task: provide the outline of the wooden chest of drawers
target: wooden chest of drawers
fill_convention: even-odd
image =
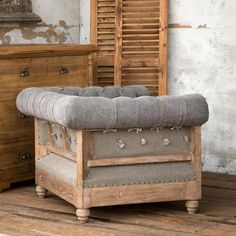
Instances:
[[[93,84],[93,52],[97,49],[92,45],[19,45],[15,46],[1,46],[0,49],[0,191],[5,188],[9,188],[11,183],[24,180],[30,179],[34,177],[34,150],[33,119],[25,116],[16,109],[15,100],[18,93],[23,89],[29,87],[43,87],[56,86],[60,87],[69,86],[78,86],[85,87]]]

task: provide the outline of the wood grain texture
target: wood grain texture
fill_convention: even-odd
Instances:
[[[115,157],[97,160],[89,160],[88,163],[88,167],[109,166],[127,165],[134,164],[139,164],[158,163],[173,162],[184,161],[188,161],[192,160],[192,155],[184,154],[178,154],[174,155],[167,155],[147,156],[142,156],[134,158],[132,157]]]
[[[88,79],[89,75],[89,67],[88,56],[84,55],[79,56],[51,57],[44,57],[29,59],[0,59],[1,66],[0,67],[0,79],[1,83],[0,92],[2,95],[0,101],[5,101],[14,100],[19,92],[25,88],[30,87],[53,87],[57,86],[61,87],[66,86],[79,86],[84,87],[89,85]],[[27,71],[29,74],[29,76],[23,77],[21,75],[22,71]],[[66,68],[69,73],[61,74],[61,68]]]
[[[15,100],[12,100],[8,101],[0,102],[0,128],[1,126],[0,133],[0,143],[6,143],[15,141],[21,139],[31,138],[33,139],[32,127],[33,123],[33,119],[29,117],[27,117],[20,113],[16,108],[16,102]],[[10,130],[11,132],[8,131]]]
[[[200,154],[200,127],[191,127],[191,149],[188,154],[184,154],[149,156],[141,156],[109,158],[97,160],[93,160],[93,148],[92,131],[76,131],[77,133],[76,137],[77,143],[76,155],[77,169],[76,186],[71,186],[67,192],[63,191],[59,191],[52,185],[52,181],[58,184],[56,186],[65,185],[59,176],[55,176],[51,177],[47,170],[36,169],[37,180],[36,181],[37,185],[50,190],[60,197],[67,200],[68,198],[68,194],[71,194],[68,201],[74,204],[81,214],[77,217],[83,222],[87,221],[88,214],[83,217],[83,214],[91,207],[142,203],[171,201],[187,200],[187,209],[191,214],[196,212],[198,206],[197,202],[201,197],[201,185],[200,174],[201,170],[199,164],[201,159]],[[197,181],[191,180],[184,182],[179,181],[154,184],[134,184],[118,186],[101,187],[85,188],[85,182],[89,168],[105,166],[124,165],[136,165],[148,163],[178,162],[179,161],[191,161],[197,178]],[[49,151],[58,153],[57,150],[50,147],[55,145],[55,141],[51,135],[53,124],[48,124],[49,129],[48,132],[50,142]],[[65,143],[64,146],[65,151],[60,153],[61,157],[68,158],[67,152],[66,150],[67,146]],[[44,181],[39,182],[38,171],[42,173],[40,178]],[[64,136],[65,140],[68,137]]]
[[[109,187],[105,187],[93,188],[85,189],[85,200],[86,198],[85,207],[88,208],[98,206],[120,205],[125,204],[133,204],[138,203],[174,201],[190,199],[196,199],[198,194],[198,190],[196,181],[189,181],[187,182],[166,183],[160,184],[155,184],[133,185],[119,186]]]
[[[46,146],[48,154],[49,153],[54,153],[64,157],[75,162],[76,162],[77,158],[76,157],[76,153],[72,152],[72,151],[70,148],[70,146],[67,131],[65,127],[62,127],[58,126],[61,131],[61,133],[63,141],[63,146],[61,147],[56,144],[56,139],[53,133],[53,124],[47,122],[47,126],[48,136],[49,143]],[[36,133],[39,131],[37,130],[34,132]],[[36,127],[37,129],[39,128],[37,127]]]
[[[167,70],[167,61],[162,60],[164,53],[162,44],[168,45],[164,38],[161,38],[162,23],[162,17],[168,13],[168,9],[164,5],[168,1],[164,0],[156,1],[157,0],[149,1],[136,1],[122,0],[122,25],[121,29],[122,35],[122,40],[120,50],[116,50],[115,57],[120,57],[121,65],[120,71],[121,75],[119,79],[122,85],[128,85],[137,84],[146,86],[152,95],[167,94],[164,86],[160,84],[161,80],[164,85],[166,79],[161,71]],[[149,64],[152,61],[159,60],[159,65],[153,66],[153,63]],[[124,67],[123,59],[125,62],[129,59],[129,65]],[[140,67],[136,64],[137,60],[141,61]],[[163,29],[166,33],[167,29]],[[118,41],[116,41],[117,45]]]
[[[0,49],[0,59],[4,59],[27,58],[40,57],[69,56],[73,56],[85,54],[86,55],[97,50],[95,45],[62,45],[58,44],[54,45],[53,44],[47,45],[46,44],[40,45],[35,44],[31,45],[27,44],[28,45],[2,45]]]
[[[90,220],[88,224],[82,225],[78,224],[75,214],[75,207],[61,199],[50,193],[47,198],[43,200],[39,199],[35,193],[35,187],[33,183],[27,183],[16,186],[9,191],[5,191],[0,194],[0,230],[2,234],[15,236],[32,235],[42,235],[61,236],[68,235],[75,236],[79,235],[98,236],[110,235],[117,236],[135,236],[139,235],[150,236],[161,236],[165,235],[182,236],[205,236],[220,235],[235,236],[236,226],[236,221],[235,217],[236,207],[235,201],[236,197],[236,176],[231,176],[207,173],[203,175],[203,198],[200,205],[199,213],[191,217],[186,213],[184,203],[180,202],[169,203],[157,203],[95,208],[91,209]],[[229,184],[225,185],[226,181]]]
[[[77,194],[76,198],[77,208],[81,209],[86,208],[84,204],[85,200],[84,199],[84,181],[86,177],[87,169],[87,163],[92,157],[92,143],[91,136],[90,132],[78,131],[77,132],[77,183],[76,190]]]
[[[201,194],[202,178],[202,170],[201,153],[201,128],[199,127],[193,127],[191,131],[191,150],[193,157],[192,162],[192,166],[194,166],[195,175],[197,179],[198,186],[199,192],[199,199],[201,198]]]
[[[152,95],[165,95],[167,92],[167,32],[168,0],[141,0],[137,1],[125,0],[111,0],[107,1],[101,0],[91,0],[91,43],[97,44],[98,50],[96,59],[97,77],[98,84],[102,86],[114,84],[118,86],[137,84],[146,86]]]
[[[29,138],[22,138],[24,137],[6,142],[0,143],[0,162],[1,160],[0,167],[0,174],[3,178],[2,172],[6,169],[10,170],[11,166],[14,170],[16,168],[20,168],[20,166],[30,162],[34,162],[34,141],[33,137]],[[33,168],[31,172],[30,170],[30,176],[34,176],[33,172]],[[8,173],[8,175],[13,177],[15,173]],[[24,155],[28,154],[28,158],[24,159]],[[25,174],[28,175],[28,173]]]
[[[47,148],[47,152],[50,153],[52,152],[61,156],[65,157],[65,158],[75,162],[77,160],[76,155],[77,154],[70,151],[66,151],[64,148],[58,147],[54,147],[50,145],[48,145]]]
[[[160,72],[161,74],[159,80],[159,94],[160,96],[165,95],[169,92],[167,90],[168,76],[168,66],[167,68],[168,60],[168,13],[167,15],[168,9],[168,0],[160,0],[160,37],[159,41],[160,53]]]
[[[48,150],[47,146],[45,145],[40,144],[39,139],[40,139],[39,132],[39,123],[42,121],[39,121],[36,117],[34,120],[34,126],[35,142],[35,161],[39,160],[45,156],[50,153]]]
[[[105,0],[90,0],[91,2],[91,43],[96,45],[98,50],[95,55],[94,64],[96,72],[96,79],[99,86],[105,86],[114,85],[114,72],[115,38],[115,0],[103,1]]]
[[[90,0],[90,35],[90,40],[91,44],[96,45],[97,45],[97,10],[97,1],[95,0]],[[97,67],[97,63],[98,55],[96,50],[93,54],[93,73],[94,79],[93,77],[94,85],[98,85]]]
[[[13,45],[9,46],[0,46],[0,94],[0,165],[0,188],[8,187],[13,182],[29,179],[34,177],[34,146],[33,123],[33,119],[27,117],[19,112],[16,108],[16,97],[19,92],[25,88],[32,87],[59,87],[78,86],[85,87],[93,84],[93,53],[97,50],[94,45]],[[39,158],[48,153],[48,147],[41,146],[36,147],[37,158]]]
[[[122,33],[123,25],[123,0],[116,0],[115,3],[116,7],[115,28],[116,33],[115,38],[115,52],[114,71],[114,85],[118,86],[122,86],[122,45],[123,31]]]
[[[32,179],[35,177],[34,172],[35,166],[34,161],[30,160],[29,161],[21,162],[16,164],[12,164],[4,168],[4,167],[0,169],[0,192],[10,187],[12,183],[20,181],[24,181],[27,180]]]
[[[59,179],[54,175],[51,173],[50,173],[38,168],[36,168],[36,182],[37,186],[50,191],[55,194],[59,196],[63,199],[72,204],[76,206],[75,199],[75,190],[74,186],[70,184],[63,181],[64,180]]]

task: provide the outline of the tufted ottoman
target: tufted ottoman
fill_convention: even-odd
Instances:
[[[35,117],[36,180],[38,196],[43,198],[48,190],[74,205],[77,209],[76,213],[79,221],[83,223],[87,221],[89,216],[89,208],[100,206],[153,202],[185,200],[188,212],[192,214],[196,212],[198,205],[198,201],[201,197],[201,157],[200,148],[201,144],[200,131],[200,126],[208,120],[208,106],[205,98],[200,95],[171,96],[155,97],[148,96],[147,88],[140,86],[128,86],[123,88],[115,87],[99,88],[101,87],[79,88],[29,88],[22,91],[17,98],[17,108],[26,115]]]

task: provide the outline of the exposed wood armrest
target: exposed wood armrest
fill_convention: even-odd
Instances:
[[[89,55],[89,54],[97,51],[97,47],[96,46],[92,44],[84,45],[75,44],[61,45],[43,45],[37,44],[32,47],[32,45],[16,45],[18,46],[13,45],[1,46],[0,52],[0,59],[17,58],[28,58],[39,57],[58,56],[70,56],[85,55]]]
[[[88,160],[88,167],[111,166],[123,165],[138,164],[158,163],[170,162],[187,161],[191,161],[192,159],[192,155],[188,154],[177,154],[175,155],[162,155],[150,156],[130,157],[121,157],[109,158],[97,160]]]
[[[84,203],[83,201],[84,195],[83,189],[84,187],[84,182],[87,170],[87,164],[88,160],[92,158],[92,144],[91,133],[89,132],[83,131],[79,130],[81,131],[76,131],[77,145],[77,171],[77,190],[81,197],[81,199],[77,199],[77,202],[78,206],[82,208]]]

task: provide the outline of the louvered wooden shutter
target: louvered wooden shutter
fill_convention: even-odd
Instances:
[[[98,49],[97,55],[96,55],[94,64],[95,64],[95,73],[96,77],[98,86],[108,86],[114,84],[114,66],[115,44],[115,16],[116,18],[115,9],[115,0],[91,0],[91,43],[97,45]]]
[[[166,86],[167,78],[167,10],[168,0],[92,0],[92,27],[92,43],[98,44],[97,65],[97,77],[99,85],[112,85],[113,83],[120,86],[136,84],[145,85],[150,91],[152,95],[165,95],[167,92]]]

